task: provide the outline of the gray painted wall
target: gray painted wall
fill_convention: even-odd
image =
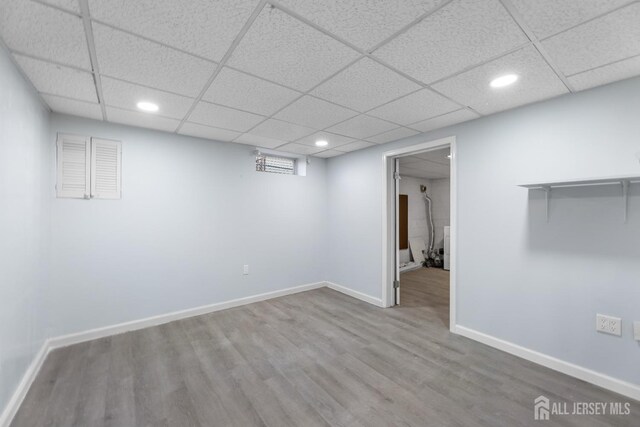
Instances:
[[[4,48],[0,47],[0,374],[0,413],[9,400],[15,389],[44,340],[44,325],[43,294],[46,284],[49,229],[49,199],[52,184],[48,180],[50,173],[50,146],[46,143],[49,123],[49,113],[33,90],[20,75]]]
[[[382,202],[381,159],[383,152],[455,134],[458,144],[458,281],[457,296],[458,324],[635,384],[640,384],[640,346],[631,336],[631,322],[640,318],[640,185],[632,185],[628,223],[623,225],[621,191],[618,187],[563,190],[552,194],[550,223],[545,223],[543,195],[517,187],[518,183],[622,174],[640,174],[640,165],[635,155],[640,149],[640,77],[573,95],[569,95],[331,159],[328,164],[330,266],[328,280],[375,297],[381,297],[382,221]],[[595,333],[596,312],[623,317],[623,337]]]
[[[48,294],[51,311],[50,335],[55,336],[253,295],[324,280],[326,248],[326,169],[324,159],[314,159],[304,177],[256,172],[252,146],[218,142],[54,114],[47,143],[54,144],[56,131],[120,140],[123,144],[122,200],[97,200],[55,199],[52,208],[52,231],[51,283]],[[243,264],[250,264],[250,275],[242,276]]]

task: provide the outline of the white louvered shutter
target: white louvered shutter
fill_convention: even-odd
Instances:
[[[59,134],[57,141],[57,183],[56,185],[57,197],[64,198],[89,198],[90,194],[90,173],[89,169],[90,161],[90,140],[88,137],[66,134]]]
[[[121,199],[121,142],[96,138],[91,138],[91,197],[99,199]]]

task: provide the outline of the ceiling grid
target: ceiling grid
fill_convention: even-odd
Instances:
[[[0,0],[0,37],[14,61],[53,111],[96,119],[322,157],[329,157],[391,141],[530,103],[640,74],[639,18],[640,5],[637,1],[623,0],[573,2],[569,0],[430,0],[370,2],[366,0],[271,0],[220,0],[214,4],[204,0],[122,0]],[[488,83],[501,73],[521,76],[513,86],[495,91]],[[135,103],[146,99],[161,105],[155,115],[137,111]],[[329,141],[327,147],[315,147],[317,138]],[[90,75],[96,98],[88,93]],[[26,32],[24,28],[39,28],[39,32]]]

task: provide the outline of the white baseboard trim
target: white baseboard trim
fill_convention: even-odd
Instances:
[[[308,284],[227,301],[169,313],[90,330],[47,339],[33,360],[11,398],[0,415],[0,427],[9,427],[33,382],[40,370],[49,352],[55,349],[92,340],[158,325],[178,320],[214,312],[283,296],[320,288],[327,286],[324,281]]]
[[[210,313],[270,299],[324,287],[326,282],[318,282],[264,293],[213,304],[177,311],[164,314],[104,327],[57,337],[50,339],[50,343],[51,349],[63,347],[83,342],[163,324],[178,320]]]
[[[12,421],[28,392],[32,384],[40,370],[49,352],[48,340],[43,343],[43,344],[37,354],[36,354],[9,401],[0,415],[0,427],[8,427]]]
[[[371,296],[331,282],[325,282],[327,287],[352,297],[363,301],[378,307],[383,307],[382,300]]]
[[[521,346],[474,330],[457,324],[452,331],[455,333],[535,363],[576,378],[633,399],[640,401],[640,386],[579,366],[574,364]]]

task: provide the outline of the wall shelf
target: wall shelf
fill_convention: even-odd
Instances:
[[[581,187],[590,186],[615,185],[620,185],[622,190],[624,223],[627,223],[628,201],[628,192],[630,183],[640,183],[640,175],[619,175],[621,176],[599,177],[569,180],[546,182],[541,183],[519,184],[519,186],[531,190],[540,190],[545,192],[546,208],[546,220],[549,221],[549,202],[551,194],[553,188]]]

